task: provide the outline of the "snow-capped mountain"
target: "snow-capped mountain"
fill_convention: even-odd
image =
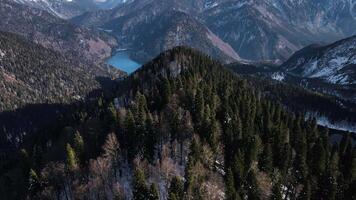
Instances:
[[[215,3],[213,7],[203,12],[203,18],[208,26],[213,31],[220,37],[227,42],[244,58],[254,60],[277,59],[285,60],[294,52],[305,46],[315,42],[329,42],[341,39],[356,34],[356,11],[356,1],[346,0],[318,0],[316,1],[304,0],[228,0],[221,3]]]
[[[322,80],[327,83],[345,85],[349,85],[356,84],[356,36],[337,42],[333,44],[325,46],[310,46],[294,54],[282,67],[287,72],[292,74],[298,76],[306,78],[318,78]]]
[[[356,101],[356,36],[354,36],[326,46],[312,45],[297,52],[286,62],[282,65],[279,74],[283,76],[283,81],[303,86],[316,91],[330,94],[354,101]]]
[[[266,63],[249,63],[245,64],[241,63],[235,63],[228,67],[240,74],[245,75],[251,75],[265,78],[296,85],[321,93],[332,95],[356,102],[356,36],[353,36],[328,45],[324,45],[316,44],[308,46],[296,52],[293,56],[280,66],[277,66]]]
[[[356,0],[318,0],[316,1],[304,0],[196,0],[132,0],[122,5],[110,10],[103,10],[87,13],[72,20],[77,24],[84,25],[95,26],[119,32],[117,29],[125,29],[125,27],[118,27],[117,24],[129,24],[133,26],[139,22],[151,20],[151,16],[157,16],[170,10],[174,10],[183,12],[195,19],[204,25],[223,41],[228,44],[244,59],[259,61],[262,60],[276,60],[282,62],[288,59],[293,53],[306,46],[314,43],[325,42],[329,43],[356,34]],[[160,24],[152,24],[152,29],[156,26],[160,26]],[[134,35],[147,33],[142,31],[134,34]]]

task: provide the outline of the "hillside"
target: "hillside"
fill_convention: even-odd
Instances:
[[[24,36],[27,39],[43,46],[59,52],[66,56],[70,56],[76,59],[82,59],[91,62],[99,63],[111,56],[113,49],[117,46],[117,42],[115,38],[109,35],[104,32],[100,32],[96,30],[76,26],[45,11],[14,2],[10,0],[2,0],[0,3],[0,31],[10,32]]]
[[[0,187],[0,193],[5,194],[5,199],[15,198],[56,199],[61,196],[70,199],[105,199],[109,198],[158,199],[266,199],[284,196],[291,199],[298,198],[313,198],[352,199],[353,192],[355,161],[355,149],[351,144],[352,139],[346,133],[341,142],[332,146],[329,142],[328,130],[317,126],[315,119],[304,121],[304,115],[298,115],[288,111],[276,101],[271,101],[257,88],[251,87],[245,80],[225,69],[217,62],[195,50],[182,47],[178,47],[161,54],[121,82],[116,89],[85,105],[80,106],[76,111],[64,118],[54,128],[38,132],[36,138],[28,138],[16,162],[9,161],[1,166],[0,183],[7,187]],[[16,185],[16,192],[12,189]]]
[[[100,67],[71,60],[54,51],[32,43],[19,36],[9,33],[0,32],[0,112],[10,110],[15,110],[29,104],[50,103],[69,103],[74,101],[81,100],[91,91],[100,86],[99,82],[96,79],[96,77],[114,77],[120,74],[114,70],[111,73],[109,68]]]

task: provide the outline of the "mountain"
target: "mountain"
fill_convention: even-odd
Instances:
[[[297,52],[286,62],[282,65],[282,69],[289,73],[299,77],[308,78],[317,78],[321,80],[326,83],[342,85],[351,85],[356,84],[356,36],[342,40],[326,46],[319,46],[315,45],[307,47]]]
[[[321,1],[315,1],[303,0],[299,1],[289,0],[268,0],[264,1],[252,0],[230,0],[217,4],[213,7],[203,12],[203,18],[209,28],[221,38],[232,46],[237,53],[243,58],[253,60],[285,60],[296,51],[309,44],[316,42],[328,42],[344,38],[352,35],[356,33],[352,27],[356,27],[356,19],[354,15],[355,4],[351,1],[345,0],[335,1],[331,0]]]
[[[38,130],[36,135],[28,136],[15,155],[0,164],[0,193],[4,199],[54,199],[61,197],[68,199],[109,199],[113,197],[120,199],[180,199],[270,199],[278,195],[293,199],[301,198],[306,195],[314,198],[336,196],[351,200],[355,178],[352,173],[356,166],[352,161],[355,157],[355,150],[352,137],[345,133],[340,142],[333,142],[327,129],[317,126],[316,120],[305,120],[304,114],[295,114],[267,96],[240,77],[224,68],[220,63],[197,51],[182,46],[164,52],[135,72],[118,83],[116,88],[89,102],[80,105],[69,114],[46,129]],[[325,184],[335,184],[335,187],[325,187]]]
[[[45,11],[20,4],[7,0],[2,0],[0,3],[0,30],[2,31],[15,33],[23,36],[29,40],[37,43],[43,46],[60,52],[66,56],[72,56],[73,58],[86,60],[90,62],[95,62],[97,63],[109,57],[117,45],[117,40],[113,37],[104,32],[76,26],[64,20],[54,16]]]
[[[165,1],[159,3],[155,1],[141,1],[137,4],[133,3],[129,3],[109,11],[98,11],[94,13],[88,13],[71,20],[75,23],[88,26],[97,26],[102,29],[109,31],[117,36],[124,48],[132,49],[135,53],[134,57],[139,60],[146,61],[157,55],[161,52],[176,46],[185,45],[198,49],[224,62],[232,62],[240,59],[237,53],[232,49],[230,45],[226,43],[219,38],[197,19],[178,8],[184,8],[181,1]]]
[[[327,45],[316,44],[308,46],[298,51],[294,54],[284,63],[278,66],[265,63],[235,63],[227,66],[239,74],[250,75],[279,81],[300,86],[314,91],[339,97],[348,100],[355,101],[356,99],[355,65],[356,61],[356,52],[355,48],[356,44],[356,35]]]
[[[135,49],[136,55],[147,59],[156,56],[161,52],[172,48],[176,46],[186,45],[199,50],[203,51],[209,55],[225,62],[232,62],[240,59],[236,52],[228,44],[221,40],[205,26],[195,19],[183,12],[171,10],[173,11],[167,11],[161,15],[151,16],[150,20],[140,20],[141,16],[135,13],[131,15],[116,19],[105,24],[104,29],[112,28],[114,34],[118,35],[118,38],[122,38],[122,43],[129,44],[129,48]]]
[[[135,0],[123,4],[111,10],[102,10],[86,13],[73,19],[73,22],[83,25],[99,27],[108,30],[116,31],[119,37],[124,39],[123,44],[136,50],[135,46],[131,46],[132,40],[125,41],[126,37],[130,38],[135,38],[145,34],[147,32],[134,32],[129,34],[125,34],[125,29],[129,30],[134,29],[139,22],[151,23],[153,18],[160,16],[161,20],[164,16],[163,13],[168,13],[172,10],[183,12],[198,21],[223,41],[232,47],[233,50],[243,59],[257,61],[270,60],[282,62],[288,59],[293,53],[310,44],[322,42],[330,42],[354,35],[356,32],[352,27],[356,27],[356,18],[354,13],[355,4],[348,0],[332,1],[334,0],[319,1],[299,0],[301,1],[289,0],[268,0],[264,1],[256,0],[185,0],[181,1],[175,0]],[[156,23],[149,26],[158,29],[161,25]],[[155,54],[146,49],[144,53],[149,54]],[[167,14],[166,17],[172,17]],[[201,35],[204,33],[197,32]]]
[[[105,77],[109,78],[114,77],[114,71],[111,73],[109,68],[107,69],[71,60],[54,51],[30,42],[19,36],[9,33],[0,32],[0,97],[1,101],[0,106],[0,111],[15,110],[29,104],[35,104],[46,103],[48,104],[61,103],[65,104],[84,99],[89,92],[100,87],[100,82],[95,78],[100,77]]]

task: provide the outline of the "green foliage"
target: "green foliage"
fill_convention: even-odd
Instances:
[[[136,200],[146,200],[149,195],[151,194],[150,191],[150,190],[147,185],[145,175],[143,171],[139,169],[136,169],[134,173],[133,186],[133,199]],[[155,197],[155,194],[152,194],[152,197]],[[153,190],[152,192],[154,192]]]
[[[183,200],[184,194],[184,185],[182,180],[178,177],[173,177],[171,181],[168,193],[168,200]]]
[[[149,191],[148,200],[159,200],[159,194],[158,189],[156,185],[157,184],[152,183],[154,184],[151,184]]]
[[[71,145],[67,143],[66,148],[66,154],[67,166],[69,171],[76,171],[74,170],[78,169],[78,160],[76,154],[74,150],[71,146]]]

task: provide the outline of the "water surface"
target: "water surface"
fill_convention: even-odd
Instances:
[[[129,55],[131,53],[128,51],[118,51],[106,62],[109,64],[117,68],[130,74],[136,70],[140,67],[141,67],[141,64],[131,59]]]

